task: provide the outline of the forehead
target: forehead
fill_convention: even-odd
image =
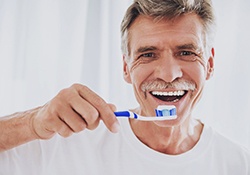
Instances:
[[[191,44],[196,45],[202,47],[204,46],[203,40],[204,36],[204,29],[201,21],[199,17],[195,14],[187,14],[171,20],[166,19],[156,20],[152,18],[147,16],[139,16],[133,23],[130,27],[129,32],[129,46],[131,53],[139,47],[145,46],[164,47],[173,47],[176,45]]]

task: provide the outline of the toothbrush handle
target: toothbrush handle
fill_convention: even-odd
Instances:
[[[138,120],[147,121],[155,121],[170,120],[176,119],[177,117],[176,115],[170,116],[146,116],[148,117],[138,115],[135,113],[128,111],[118,111],[113,113],[117,116],[115,117],[128,118],[133,118]]]
[[[116,112],[113,113],[117,116],[115,117],[130,117],[130,113],[127,111],[118,111]]]
[[[115,117],[124,117],[131,118],[135,118],[135,119],[139,117],[136,115],[136,114],[129,111],[118,111],[113,113],[117,116]]]

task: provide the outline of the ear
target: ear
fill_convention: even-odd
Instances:
[[[129,69],[127,61],[128,61],[128,58],[126,58],[126,55],[123,55],[123,76],[125,81],[130,84],[132,83],[131,80]]]
[[[214,57],[215,53],[214,52],[214,48],[211,49],[211,54],[208,60],[207,65],[207,71],[206,80],[209,80],[212,76],[214,72]]]

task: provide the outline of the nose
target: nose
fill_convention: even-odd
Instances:
[[[155,75],[157,78],[162,80],[166,82],[170,82],[174,81],[174,80],[182,77],[183,75],[182,67],[181,66],[179,62],[180,61],[176,59],[172,56],[168,55],[163,58],[160,58],[158,61],[157,65],[155,69]]]

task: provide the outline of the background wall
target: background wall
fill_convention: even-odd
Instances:
[[[122,59],[120,49],[120,38],[119,27],[125,10],[132,0],[76,0],[72,1],[64,0],[0,0],[0,107],[0,116],[42,105],[55,96],[61,89],[69,86],[74,83],[80,83],[85,84],[102,96],[106,101],[114,103],[121,109],[134,108],[136,104],[131,87],[125,83],[122,77]],[[222,0],[214,2],[217,18],[217,32],[215,44],[216,55],[215,60],[215,70],[214,77],[208,81],[203,97],[195,113],[195,117],[199,118],[234,140],[250,148],[250,118],[248,110],[250,106],[250,68],[249,70],[250,60],[248,53],[250,49],[250,23],[248,17],[250,13],[248,9],[250,1],[246,0]]]

